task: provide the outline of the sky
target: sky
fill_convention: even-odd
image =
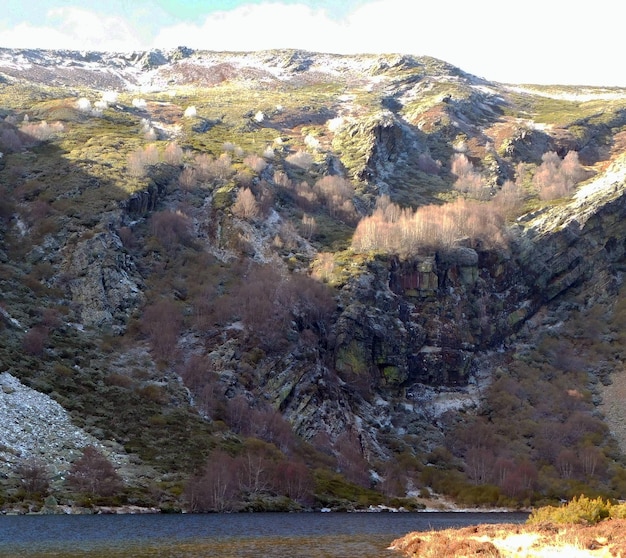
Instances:
[[[341,54],[368,53],[396,53],[433,56],[480,77],[499,82],[575,85],[626,86],[626,64],[621,60],[624,46],[620,3],[613,0],[597,0],[583,5],[566,0],[174,0],[4,0],[0,15],[0,47],[87,50],[123,52],[184,46],[196,49],[224,51],[246,51],[276,48],[292,48]]]

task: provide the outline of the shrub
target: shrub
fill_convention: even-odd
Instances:
[[[332,216],[338,216],[346,220],[352,220],[356,215],[352,200],[355,193],[353,185],[347,180],[339,176],[325,176],[316,182],[313,188],[313,192],[317,194],[324,202]]]
[[[202,512],[213,511],[217,512],[232,511],[237,506],[237,470],[235,458],[221,450],[215,450],[209,456],[202,472],[190,480],[185,491],[185,495],[191,510],[195,512]]]
[[[202,181],[225,180],[232,176],[235,172],[232,166],[232,161],[231,157],[228,153],[224,153],[217,159],[212,158],[209,154],[199,154],[194,159],[194,166],[198,180]]]
[[[414,211],[407,209],[402,209],[390,202],[388,196],[382,196],[378,202],[375,210],[371,216],[363,218],[358,224],[352,239],[352,248],[356,251],[382,250],[393,253],[414,253],[423,248],[440,248],[454,245],[459,239],[466,238],[475,240],[479,238],[494,245],[502,244],[504,240],[503,233],[503,219],[490,203],[460,198],[454,201],[440,206],[436,205],[421,206]]]
[[[419,155],[417,163],[419,170],[428,174],[435,175],[439,175],[442,166],[441,161],[435,161],[429,153],[423,153]]]
[[[475,171],[472,162],[463,154],[457,154],[452,158],[451,167],[451,171],[457,178],[454,185],[455,189],[471,197],[479,199],[484,198],[487,191],[483,177]]]
[[[146,175],[146,166],[157,164],[159,161],[159,154],[156,145],[150,144],[131,153],[128,157],[127,162],[127,169],[130,175],[136,177],[142,177]]]
[[[24,336],[22,340],[22,348],[26,354],[33,356],[41,356],[45,349],[48,338],[48,329],[40,326],[36,326],[28,331]]]
[[[48,492],[49,486],[49,473],[44,463],[37,459],[32,457],[22,461],[18,466],[16,472],[21,479],[24,490],[30,495],[44,495]]]
[[[191,233],[192,225],[191,219],[186,215],[180,211],[167,211],[155,212],[150,219],[150,227],[152,233],[167,250],[171,250],[182,244],[187,246],[190,242],[192,237]]]
[[[538,189],[539,195],[542,200],[549,200],[558,198],[569,194],[573,187],[585,177],[586,173],[582,166],[580,165],[577,152],[570,151],[562,161],[555,152],[547,152],[542,157],[542,163],[537,169],[533,178],[533,184]]]
[[[164,151],[164,161],[169,164],[174,165],[180,165],[183,160],[183,151],[181,147],[175,142],[170,142],[167,146]]]
[[[267,166],[267,162],[261,157],[257,155],[249,155],[243,159],[244,165],[246,165],[251,169],[258,174],[262,172]]]
[[[82,455],[78,460],[73,463],[68,476],[67,483],[76,491],[94,496],[112,496],[121,489],[123,485],[121,480],[110,461],[93,446],[87,446],[84,450]]]
[[[242,219],[249,220],[255,218],[259,213],[259,207],[255,197],[251,190],[248,187],[238,191],[236,199],[232,207],[233,214]]]
[[[313,165],[314,161],[313,156],[307,152],[302,150],[296,152],[286,157],[286,162],[294,166],[307,170]]]
[[[559,524],[594,524],[611,516],[611,508],[613,507],[610,502],[604,500],[600,497],[592,499],[582,495],[561,506],[557,507],[553,506],[547,506],[532,510],[531,514],[527,521],[530,524],[548,523]],[[621,505],[616,513],[622,513]]]
[[[164,299],[155,302],[147,306],[144,310],[141,320],[141,330],[148,338],[154,355],[158,358],[163,359],[170,359],[174,354],[182,325],[182,315],[176,303],[170,300]]]

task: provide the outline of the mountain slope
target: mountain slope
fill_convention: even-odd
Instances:
[[[196,509],[261,509],[295,505],[342,506],[386,501],[428,488],[468,503],[518,504],[590,490],[617,495],[623,484],[622,455],[599,413],[600,383],[609,384],[622,352],[620,290],[624,259],[624,139],[626,91],[517,88],[484,81],[438,60],[405,56],[337,56],[295,51],[244,53],[197,52],[182,48],[167,52],[121,54],[0,50],[0,187],[1,371],[56,400],[114,463],[127,486],[118,498],[127,502]],[[10,504],[21,499],[19,466],[32,455],[5,438],[5,498]],[[218,503],[203,492],[219,465],[239,472],[232,495]],[[62,501],[77,497],[71,486],[57,479],[52,492]],[[286,467],[297,477],[299,489],[284,484]],[[77,461],[67,450],[66,471]],[[257,463],[255,484],[251,482],[250,463]]]

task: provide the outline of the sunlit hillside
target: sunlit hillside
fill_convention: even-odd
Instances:
[[[582,494],[620,499],[626,490],[625,439],[615,398],[622,384],[624,306],[620,294],[624,268],[626,89],[506,86],[477,78],[440,60],[397,55],[338,56],[296,51],[237,53],[179,50],[124,54],[0,50],[0,421],[13,426],[0,433],[0,501],[6,509],[60,509],[106,505],[193,511],[348,509],[387,506],[411,509],[448,505],[525,507]]]

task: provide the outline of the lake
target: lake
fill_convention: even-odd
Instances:
[[[525,521],[527,513],[438,513],[418,512],[413,513],[293,513],[139,515],[52,515],[0,516],[0,557],[57,558],[89,557],[94,558],[142,558],[147,557],[182,558],[210,557],[233,558],[363,558],[399,557],[399,553],[386,549],[392,540],[410,532],[487,523],[519,523]]]

